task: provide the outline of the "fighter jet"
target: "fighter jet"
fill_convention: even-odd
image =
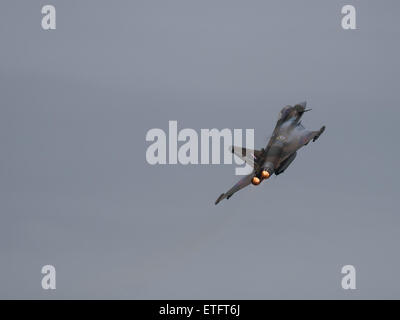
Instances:
[[[267,180],[273,174],[278,175],[284,172],[297,156],[297,150],[306,145],[311,141],[316,141],[326,128],[323,126],[317,131],[308,131],[301,123],[301,118],[305,112],[312,110],[306,108],[306,101],[293,106],[287,105],[280,111],[278,120],[272,134],[266,147],[260,150],[254,150],[235,146],[231,147],[231,152],[253,167],[253,172],[243,178],[229,190],[225,193],[221,194],[215,202],[217,204],[224,199],[228,199],[235,193],[250,184],[257,186],[264,180]]]

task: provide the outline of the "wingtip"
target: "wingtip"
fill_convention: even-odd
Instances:
[[[216,205],[224,198],[225,194],[223,193],[222,193],[215,202],[215,206]]]

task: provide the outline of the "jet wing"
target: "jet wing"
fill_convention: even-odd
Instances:
[[[254,161],[257,157],[261,155],[261,151],[240,147],[235,146],[231,146],[230,151],[251,166],[254,167]]]
[[[325,131],[325,126],[322,126],[320,130],[316,131],[306,131],[301,140],[301,141],[303,145],[307,145],[311,140],[314,142],[318,139],[321,134]]]
[[[252,179],[254,175],[254,173],[252,173],[244,177],[229,190],[225,193],[221,194],[215,202],[215,205],[219,203],[222,200],[226,198],[227,199],[228,199],[235,193],[250,184]]]

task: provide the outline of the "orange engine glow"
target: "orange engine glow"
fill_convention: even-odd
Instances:
[[[268,179],[270,176],[269,172],[265,170],[264,169],[261,173],[261,177],[264,179]]]
[[[251,181],[253,185],[259,185],[261,181],[258,177],[253,177]]]

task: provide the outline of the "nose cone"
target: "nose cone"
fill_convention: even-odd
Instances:
[[[305,101],[295,105],[294,108],[299,114],[304,114],[302,113],[312,110],[310,109],[306,109],[307,102]]]
[[[304,102],[303,102],[296,104],[295,108],[296,106],[297,108],[305,110],[307,103],[305,100]]]
[[[307,102],[305,101],[298,104],[304,108],[306,108]]]

